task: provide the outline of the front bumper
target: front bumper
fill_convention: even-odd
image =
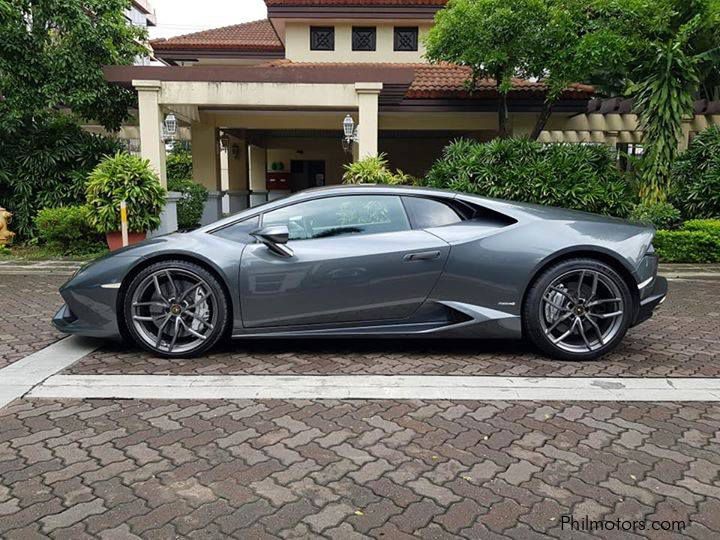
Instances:
[[[636,317],[633,326],[639,325],[651,318],[655,309],[666,300],[668,289],[668,283],[666,278],[658,276],[655,280],[651,292],[640,301],[640,306]]]

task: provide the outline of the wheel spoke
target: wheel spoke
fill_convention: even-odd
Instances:
[[[209,299],[214,297],[214,293],[211,291],[205,295],[186,308],[188,310],[194,309],[196,306],[205,302]]]
[[[165,296],[161,288],[157,275],[153,275],[153,280],[156,291],[158,295],[165,303],[169,303],[168,299]]]
[[[556,329],[558,325],[565,321],[569,318],[573,316],[573,312],[571,312],[564,315],[554,322],[552,326],[545,331],[545,334],[548,335],[554,330]]]
[[[178,298],[178,302],[182,302],[186,298],[193,292],[204,285],[204,284],[205,283],[201,282],[195,284],[191,286],[182,293]]]
[[[153,322],[164,319],[166,316],[166,314],[162,314],[158,316],[133,316],[133,320],[145,322]]]
[[[577,320],[579,324],[578,325],[580,334],[585,344],[589,351],[592,351],[592,347],[589,341],[586,336],[582,320],[578,317]]]
[[[174,334],[171,342],[169,346],[168,352],[172,352],[176,344],[180,331],[180,324],[181,320],[180,317],[176,317],[175,323],[174,326]]]
[[[166,277],[172,288],[173,294],[173,298],[177,299],[177,288],[175,283],[170,272],[171,271],[165,271],[165,273]]]
[[[137,303],[133,303],[133,307],[158,307],[165,308],[169,307],[169,304],[164,303],[160,302],[135,302]]]
[[[605,344],[603,337],[603,334],[599,326],[591,317],[587,317],[588,322],[592,325],[596,332],[601,346],[604,346]]]
[[[594,300],[595,297],[597,293],[599,279],[599,275],[596,271],[594,274],[593,272],[593,280],[591,288],[590,299],[590,300]]]
[[[157,339],[156,338],[155,348],[159,348],[162,342],[163,332],[168,323],[172,317],[172,314],[168,314],[165,318],[163,322],[160,326],[158,330]]]
[[[583,282],[586,272],[585,270],[582,270],[579,281],[578,280],[577,293],[577,297],[580,298],[582,297],[582,286]]]
[[[189,326],[180,318],[178,318],[178,319],[185,330],[196,337],[202,340],[206,340],[207,338],[208,337],[194,330]]]
[[[602,319],[606,319],[615,318],[623,315],[624,312],[621,310],[622,311],[617,311],[615,312],[602,314],[588,313],[587,314],[591,317]]]
[[[591,302],[587,304],[586,303],[586,308],[590,308],[595,307],[599,305],[603,305],[609,303],[618,303],[622,301],[622,299],[620,298],[613,298],[611,299],[604,299]]]
[[[561,342],[572,334],[577,324],[577,318],[576,318],[570,328],[564,333],[560,336],[554,339],[551,336],[551,341],[555,344],[561,343]]]
[[[214,326],[200,317],[194,313],[192,312],[186,311],[185,313],[191,317],[195,320],[201,323],[206,326],[209,330],[213,330]]]
[[[566,312],[572,311],[570,309],[561,305],[557,304],[551,299],[547,297],[544,297],[543,300],[544,301],[551,306],[557,309]]]

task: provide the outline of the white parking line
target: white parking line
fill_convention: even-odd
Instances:
[[[78,360],[97,349],[101,345],[100,341],[73,336],[61,340],[0,370],[0,408],[25,394],[34,386],[71,365]]]
[[[653,402],[680,401],[720,401],[720,379],[700,378],[669,379],[659,378],[559,378],[432,376],[206,376],[118,375],[107,376],[79,375],[66,376],[58,375],[50,378],[30,392],[31,397],[54,398],[182,399],[378,399],[465,400],[618,401]]]

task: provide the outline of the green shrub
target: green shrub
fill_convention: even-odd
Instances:
[[[720,219],[706,219],[704,220],[690,220],[684,223],[682,227],[683,230],[704,232],[711,235],[720,237]]]
[[[713,263],[720,262],[720,237],[709,234],[705,232],[685,230],[669,231],[660,230],[657,234],[653,243],[660,260],[667,263]]]
[[[205,187],[194,182],[188,179],[168,179],[168,190],[182,194],[182,199],[178,202],[177,211],[179,228],[185,230],[196,228],[200,223],[204,208],[205,203],[208,198],[208,191]]]
[[[669,203],[641,203],[634,207],[630,215],[629,220],[647,225],[651,225],[659,229],[675,229],[681,222],[681,212]]]
[[[680,209],[685,219],[708,218],[720,218],[720,126],[713,126],[702,132],[694,138],[689,147],[676,161],[673,167],[670,200],[676,207]]]
[[[104,240],[90,222],[90,210],[88,206],[68,206],[56,208],[46,208],[40,211],[35,219],[35,226],[38,232],[38,238],[51,249],[65,255],[81,255],[98,251],[102,248]]]
[[[625,217],[629,214],[636,198],[628,181],[616,166],[615,154],[605,147],[598,145],[557,144],[547,145],[525,139],[497,139],[487,143],[460,139],[446,147],[442,158],[435,163],[423,183],[432,187],[457,190],[496,198],[558,206],[603,214]]]
[[[34,219],[40,209],[85,203],[85,185],[87,176],[104,156],[116,153],[121,148],[117,140],[91,134],[83,130],[75,118],[65,113],[49,112],[37,115],[23,123],[22,128],[11,132],[0,131],[0,203],[15,214],[14,229],[18,234],[17,241],[27,241],[35,236]]]
[[[345,172],[343,176],[343,184],[378,184],[391,185],[412,184],[416,182],[416,179],[410,175],[399,170],[394,174],[388,167],[388,161],[385,154],[380,154],[377,156],[371,156],[355,162],[344,165]]]
[[[192,154],[186,149],[181,147],[180,146],[167,155],[166,166],[168,182],[175,180],[187,180],[192,179],[193,173]]]
[[[158,177],[150,166],[149,161],[124,153],[118,153],[114,156],[107,158],[97,166],[89,176],[87,184],[87,201],[90,206],[90,221],[97,230],[104,233],[121,230],[119,204],[125,199],[128,209],[129,231],[134,232],[144,232],[156,229],[160,224],[160,216],[165,204],[165,191],[160,184]]]

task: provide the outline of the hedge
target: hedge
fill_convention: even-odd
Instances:
[[[442,158],[435,163],[423,183],[429,186],[473,193],[495,198],[544,204],[627,218],[634,205],[636,196],[628,180],[616,166],[616,155],[606,147],[598,145],[559,144],[547,145],[525,139],[496,139],[486,144],[461,138],[445,148]]]
[[[720,262],[720,220],[692,220],[685,223],[681,230],[658,230],[653,244],[662,262],[677,263],[715,263]]]
[[[104,248],[103,238],[89,222],[90,210],[86,205],[77,205],[54,208],[46,208],[40,211],[35,219],[35,224],[39,240],[53,250],[62,255],[83,255],[96,252]]]

